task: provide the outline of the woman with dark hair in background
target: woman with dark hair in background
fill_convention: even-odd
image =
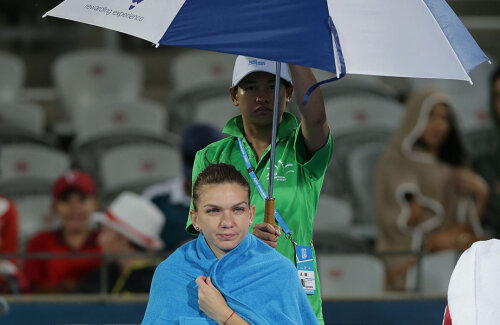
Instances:
[[[387,269],[387,288],[391,290],[405,290],[406,272],[417,261],[413,253],[423,251],[432,252],[449,249],[463,250],[467,248],[476,240],[481,231],[477,217],[482,215],[489,191],[487,183],[467,166],[467,159],[449,98],[439,91],[426,91],[414,95],[409,99],[402,123],[393,137],[390,147],[379,162],[377,177],[378,236],[377,243],[377,251],[394,254],[384,257]]]

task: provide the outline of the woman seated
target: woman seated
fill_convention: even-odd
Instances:
[[[318,324],[317,320],[298,277],[297,270],[289,260],[247,231],[253,222],[255,206],[250,204],[250,188],[244,177],[231,165],[225,164],[210,165],[198,176],[193,188],[193,199],[194,211],[190,211],[191,220],[196,230],[200,232],[198,238],[182,246],[158,266],[151,285],[150,296],[146,312],[142,324]]]
[[[467,158],[460,139],[456,121],[449,98],[443,93],[436,91],[426,91],[414,95],[409,101],[402,123],[392,140],[389,150],[383,155],[378,164],[377,183],[378,232],[377,247],[381,253],[391,253],[386,259],[388,289],[405,290],[407,269],[415,264],[416,260],[415,254],[422,251],[431,252],[450,249],[465,250],[482,234],[478,219],[483,213],[489,190],[488,186],[484,180],[467,166]]]

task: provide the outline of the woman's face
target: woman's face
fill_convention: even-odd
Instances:
[[[199,231],[202,232],[208,244],[218,259],[241,243],[247,234],[249,227],[253,221],[255,210],[255,206],[249,206],[247,189],[239,184],[235,183],[224,183],[220,184],[201,185],[199,198],[197,202],[197,211],[190,211],[192,222],[195,227],[199,227]]]
[[[446,140],[450,131],[451,126],[450,123],[450,111],[449,106],[443,103],[437,103],[431,110],[427,124],[425,129],[422,135],[422,139],[425,144],[430,151],[439,151],[439,150]]]

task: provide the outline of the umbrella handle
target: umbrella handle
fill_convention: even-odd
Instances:
[[[264,222],[269,224],[274,225],[274,217],[275,199],[273,198],[266,198],[265,201],[264,221]]]

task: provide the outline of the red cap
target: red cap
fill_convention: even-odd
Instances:
[[[60,199],[64,192],[69,189],[76,189],[90,196],[94,196],[96,193],[96,189],[95,184],[90,175],[86,173],[79,170],[72,170],[67,172],[58,178],[53,185],[52,192],[54,201]]]

